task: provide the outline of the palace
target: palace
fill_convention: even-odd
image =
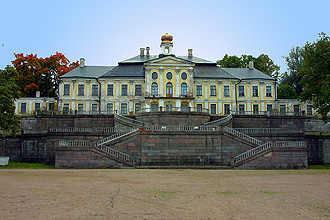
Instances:
[[[60,78],[58,102],[54,100],[45,102],[44,98],[37,97],[28,101],[21,99],[16,102],[16,114],[30,114],[39,110],[49,110],[48,107],[58,103],[57,110],[63,113],[88,114],[108,114],[117,113],[123,115],[135,115],[140,112],[161,111],[205,111],[211,114],[220,116],[232,113],[241,114],[266,114],[271,112],[285,114],[291,113],[298,114],[313,115],[312,106],[295,100],[278,100],[276,96],[277,80],[254,68],[254,64],[251,60],[247,68],[221,68],[214,62],[194,56],[192,49],[188,49],[188,56],[177,56],[173,54],[173,36],[167,33],[161,37],[160,55],[151,55],[149,47],[140,49],[140,54],[136,56],[120,62],[115,66],[86,66],[84,57],[80,59],[80,66],[64,75]]]

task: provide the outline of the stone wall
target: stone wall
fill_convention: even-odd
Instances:
[[[173,111],[171,112],[157,112],[139,113],[135,116],[137,120],[149,123],[156,125],[190,125],[194,126],[194,125],[198,126],[210,121],[210,116],[208,113],[200,112],[188,112]]]
[[[305,117],[298,116],[292,117],[294,116],[269,116],[269,117],[265,115],[235,115],[233,116],[232,127],[235,128],[283,128],[300,129],[304,129],[305,127]]]
[[[87,128],[109,127],[113,127],[114,125],[113,115],[81,115],[56,115],[50,116],[52,115],[32,116],[23,116],[21,123],[21,129],[47,129],[51,127],[58,128],[74,127]]]
[[[94,151],[89,147],[57,147],[56,153],[55,164],[55,168],[74,168],[78,169],[82,168],[83,169],[106,168],[120,168],[125,166],[113,160],[112,160],[105,156]]]
[[[283,148],[272,148],[271,152],[268,153],[248,162],[236,168],[237,169],[295,169],[308,168],[307,153],[306,148],[298,147],[291,147],[286,149],[282,147]]]

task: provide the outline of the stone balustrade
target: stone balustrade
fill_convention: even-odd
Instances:
[[[224,131],[229,133],[239,138],[249,142],[258,146],[262,144],[262,141],[256,139],[250,136],[236,130],[228,127],[226,126],[224,126],[223,129]]]

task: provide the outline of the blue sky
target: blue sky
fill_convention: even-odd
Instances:
[[[261,0],[204,1],[184,0],[149,1],[145,0],[112,1],[106,0],[81,1],[59,0],[55,1],[35,0],[6,0],[1,2],[0,25],[0,69],[4,69],[5,65],[11,65],[11,61],[15,59],[13,53],[36,54],[40,57],[48,57],[57,51],[65,54],[70,61],[75,61],[82,57],[86,58],[86,65],[115,65],[120,61],[138,55],[140,47],[150,47],[151,54],[160,54],[160,38],[167,30],[174,38],[173,53],[177,55],[187,55],[187,49],[192,48],[195,56],[213,61],[222,59],[225,54],[233,55],[250,54],[256,57],[263,53],[269,55],[277,65],[281,65],[281,72],[286,71],[285,63],[283,58],[293,46],[302,46],[308,41],[315,41],[318,37],[318,33],[324,32],[330,36],[330,20],[329,15],[330,1],[326,0],[301,1],[279,0],[275,1]]]

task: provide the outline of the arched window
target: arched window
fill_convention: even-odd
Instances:
[[[182,83],[181,86],[181,95],[187,95],[187,84],[186,83]]]
[[[173,97],[173,84],[169,82],[169,83],[166,84],[166,97]]]
[[[169,47],[165,47],[165,54],[168,54],[169,52]]]
[[[158,95],[158,84],[154,82],[153,84],[152,82],[151,89],[151,95]]]

